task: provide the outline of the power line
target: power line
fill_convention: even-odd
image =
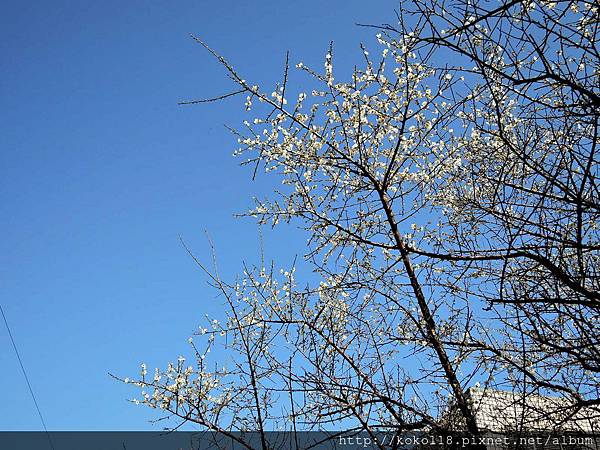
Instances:
[[[45,432],[47,436],[51,449],[54,450],[54,447],[44,419],[33,390],[21,358],[14,339],[5,314],[3,310],[1,303],[0,305],[0,312],[2,316],[11,341],[16,355],[29,390]]]

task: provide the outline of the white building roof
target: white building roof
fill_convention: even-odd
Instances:
[[[543,396],[535,394],[526,394],[488,389],[471,388],[465,393],[475,413],[477,423],[480,430],[502,433],[520,430],[526,431],[563,432],[600,433],[600,408],[596,406],[575,407],[573,403],[566,398]]]

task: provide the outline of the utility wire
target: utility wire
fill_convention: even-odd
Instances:
[[[28,377],[24,366],[18,350],[6,317],[1,304],[0,305],[0,312],[2,316],[11,341],[16,355],[29,390],[45,432],[47,436],[51,449],[54,450],[54,447],[44,419]]]

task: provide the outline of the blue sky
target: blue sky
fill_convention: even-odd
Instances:
[[[202,261],[210,260],[205,229],[215,242],[221,273],[232,276],[240,269],[242,260],[255,261],[258,256],[258,230],[252,221],[232,217],[250,206],[252,196],[270,191],[276,180],[251,181],[249,172],[231,155],[237,144],[223,126],[240,124],[243,99],[190,107],[176,106],[179,100],[223,94],[231,87],[222,69],[188,35],[197,34],[226,56],[246,78],[267,86],[280,77],[285,51],[291,50],[291,63],[300,61],[320,67],[330,39],[336,43],[336,60],[347,65],[360,58],[359,41],[373,42],[373,30],[355,27],[354,22],[393,22],[395,2],[346,0],[289,2],[183,1],[172,2],[142,1],[68,2],[3,2],[0,17],[1,41],[0,97],[2,104],[0,167],[0,230],[3,239],[0,255],[0,300],[9,321],[49,430],[139,430],[160,428],[147,422],[153,417],[149,409],[126,402],[135,392],[108,377],[108,371],[124,376],[137,374],[140,361],[160,367],[186,349],[186,340],[206,315],[219,315],[220,302],[177,240],[180,234]],[[42,428],[3,323],[0,327],[0,384],[4,389],[0,406],[0,430],[38,430]],[[303,237],[292,229],[284,228],[265,234],[266,256],[287,262],[303,250]]]

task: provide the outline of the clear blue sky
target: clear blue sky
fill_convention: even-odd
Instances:
[[[358,41],[372,42],[374,31],[355,27],[354,22],[393,22],[395,1],[284,1],[111,1],[3,2],[0,17],[0,97],[2,104],[0,167],[0,232],[3,240],[0,255],[0,298],[50,430],[152,430],[150,410],[126,402],[135,392],[108,377],[108,371],[124,376],[136,374],[139,362],[161,366],[187,349],[186,339],[207,314],[219,314],[220,304],[177,240],[181,234],[202,260],[209,260],[204,229],[215,241],[222,273],[234,275],[243,260],[257,260],[257,228],[252,221],[232,218],[251,204],[252,195],[270,190],[272,179],[251,183],[249,174],[231,155],[237,144],[222,124],[239,125],[243,100],[205,106],[179,107],[178,100],[222,94],[231,87],[221,68],[188,36],[196,33],[229,58],[246,78],[265,85],[279,78],[286,49],[290,49],[293,63],[301,61],[320,67],[329,41],[336,41],[336,58],[349,64],[359,58]],[[4,326],[0,323],[0,430],[40,430],[41,426]],[[266,236],[267,256],[287,259],[303,251],[300,235],[284,229]]]

